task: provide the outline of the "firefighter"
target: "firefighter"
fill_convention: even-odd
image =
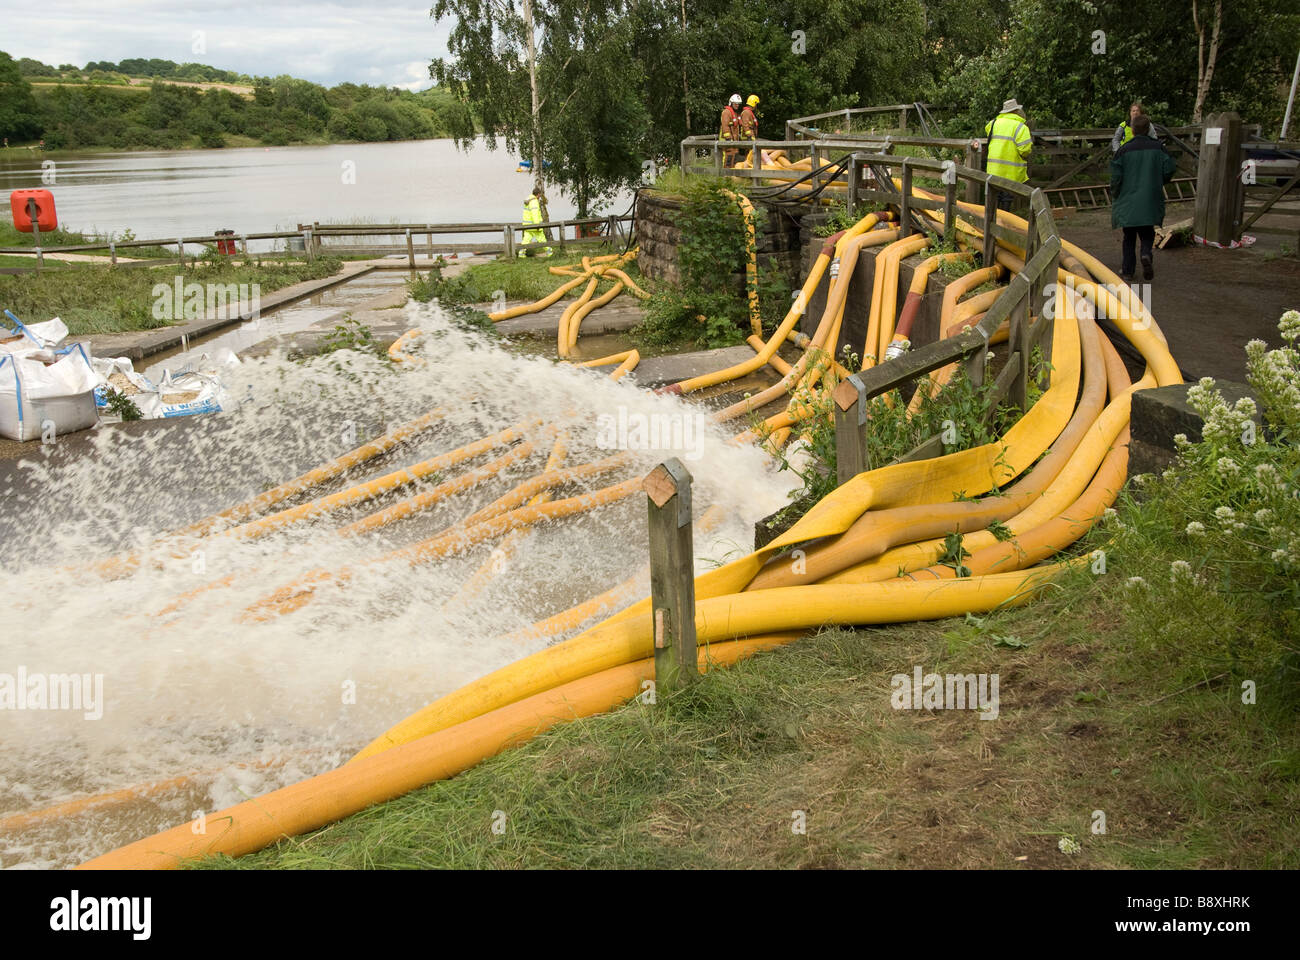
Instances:
[[[741,113],[740,123],[741,133],[741,139],[748,140],[754,140],[758,138],[758,119],[756,109],[760,102],[760,98],[752,93],[747,99],[746,104]]]
[[[998,116],[985,125],[988,147],[986,168],[988,173],[1021,183],[1028,180],[1028,158],[1032,150],[1032,137],[1024,116],[1024,108],[1013,98],[1004,102]],[[1013,195],[1003,191],[998,191],[997,205],[999,209],[1012,210]]]
[[[539,224],[544,222],[542,203],[544,199],[543,189],[539,186],[535,186],[523,205],[522,224]],[[538,228],[524,230],[523,239],[524,244],[545,242],[547,238],[542,229]],[[520,255],[537,255],[539,248],[541,256],[552,256],[552,251],[549,246],[520,251]]]
[[[720,123],[719,140],[733,142],[739,141],[741,137],[741,115],[742,99],[738,93],[731,95],[728,105],[721,112]],[[733,148],[725,150],[724,155],[725,166],[729,167],[734,166],[737,150]]]
[[[1143,114],[1143,107],[1141,101],[1136,101],[1131,104],[1127,120],[1121,123],[1117,128],[1112,139],[1111,145],[1113,153],[1118,152],[1121,146],[1129,142],[1134,136],[1133,124],[1137,117]]]

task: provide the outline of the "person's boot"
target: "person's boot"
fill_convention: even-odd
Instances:
[[[1143,272],[1143,279],[1149,281],[1153,279],[1154,273],[1152,255],[1141,256],[1141,261]]]

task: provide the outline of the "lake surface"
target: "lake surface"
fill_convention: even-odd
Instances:
[[[420,223],[520,221],[523,202],[531,190],[531,174],[516,172],[517,159],[502,147],[492,152],[480,140],[463,152],[450,139],[407,142],[172,151],[69,151],[48,155],[18,149],[0,150],[0,190],[43,188],[53,191],[60,225],[73,230],[120,235],[127,228],[140,240],[206,234],[220,228],[250,233],[295,229],[299,223],[397,222]],[[547,190],[551,217],[566,220],[577,213],[572,203],[555,186]],[[42,161],[52,160],[54,184],[42,183]],[[623,213],[631,201],[628,195],[606,212]]]

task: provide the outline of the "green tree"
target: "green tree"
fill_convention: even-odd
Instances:
[[[23,77],[18,65],[7,52],[0,51],[0,135],[15,140],[29,139],[38,135],[42,129],[30,83]]]

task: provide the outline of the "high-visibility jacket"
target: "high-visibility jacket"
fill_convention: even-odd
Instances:
[[[743,108],[740,118],[740,134],[743,139],[757,139],[757,116],[753,109],[747,105]]]
[[[1028,178],[1028,167],[1027,160],[1032,150],[1032,138],[1027,124],[1019,115],[1012,113],[1002,113],[986,125],[986,134],[989,138],[987,172],[1017,182],[1025,182]]]
[[[1130,141],[1134,137],[1134,132],[1130,124],[1125,120],[1117,128],[1112,139],[1112,151],[1115,152],[1122,146]]]
[[[729,104],[721,111],[719,140],[741,140],[741,121],[740,116]]]
[[[525,224],[538,224],[543,222],[540,200],[535,196],[531,196],[524,202],[521,222]],[[540,229],[530,229],[523,232],[523,243],[545,242],[546,238],[544,231]],[[543,248],[543,253],[550,253],[550,247]]]

